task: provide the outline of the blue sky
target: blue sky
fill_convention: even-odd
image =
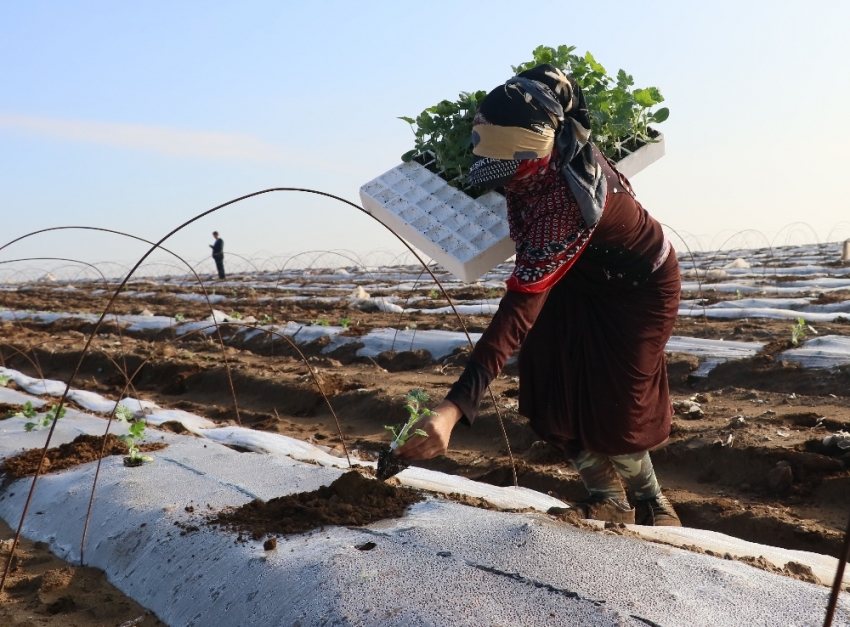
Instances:
[[[19,2],[0,0],[0,239],[4,242],[35,229],[63,225],[103,226],[155,240],[195,214],[238,195],[274,186],[313,187],[357,201],[359,186],[395,165],[413,141],[409,127],[399,120],[460,91],[490,89],[510,76],[510,66],[527,60],[536,45],[570,44],[592,52],[612,73],[621,67],[634,75],[637,85],[660,87],[672,114],[661,127],[667,138],[667,155],[633,180],[642,203],[663,223],[715,247],[736,230],[754,229],[778,242],[850,237],[846,180],[850,126],[847,121],[850,98],[850,4],[844,1],[652,2],[483,2],[341,2]],[[204,219],[174,237],[169,246],[193,260],[207,255],[210,231],[221,230],[229,251],[266,257],[308,250],[345,248],[359,253],[400,247],[381,227],[339,203],[291,194],[276,194],[243,203]],[[0,259],[49,254],[92,261],[129,261],[143,250],[141,246],[108,235],[66,233],[36,237],[0,252]]]

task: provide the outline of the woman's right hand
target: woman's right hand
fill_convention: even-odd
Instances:
[[[426,460],[440,455],[444,455],[447,451],[452,430],[463,415],[460,409],[451,401],[445,400],[432,410],[431,415],[421,418],[414,424],[413,429],[421,429],[427,433],[428,437],[417,435],[411,436],[404,445],[396,449],[396,454],[404,459],[415,460]]]

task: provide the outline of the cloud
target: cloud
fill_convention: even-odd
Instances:
[[[162,126],[137,124],[70,120],[0,113],[0,128],[4,128],[61,140],[93,143],[154,152],[176,157],[200,157],[227,160],[244,160],[282,162],[296,161],[279,147],[247,134],[186,130]]]

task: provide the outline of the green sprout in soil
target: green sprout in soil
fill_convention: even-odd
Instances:
[[[129,452],[129,458],[131,463],[152,462],[154,458],[147,456],[141,455],[136,441],[143,438],[146,425],[146,421],[142,418],[138,419],[134,419],[133,413],[128,407],[119,404],[116,408],[115,413],[115,418],[127,425],[129,433],[118,438],[127,445]]]
[[[339,326],[340,326],[346,329],[348,328],[351,322],[351,321],[350,317],[344,317],[339,320]]]
[[[182,313],[179,313],[175,314],[174,319],[176,322],[181,323],[185,321],[185,315]]]
[[[328,322],[327,318],[323,318],[316,320],[311,324],[318,326],[330,326],[329,322]]]
[[[797,346],[801,340],[805,339],[808,331],[814,334],[819,334],[812,326],[807,324],[803,317],[799,317],[797,320],[797,324],[792,327],[791,340],[792,345]]]
[[[236,312],[231,312],[228,317],[228,318],[236,320],[241,320],[243,317],[240,313]]]
[[[401,427],[387,426],[383,427],[393,433],[394,438],[389,449],[394,450],[399,447],[404,445],[411,435],[420,435],[424,437],[428,437],[427,433],[421,429],[415,429],[411,431],[412,427],[420,418],[429,416],[435,413],[430,410],[420,406],[429,400],[429,395],[420,389],[412,389],[404,398],[406,402],[405,407],[409,414],[408,422]]]
[[[435,300],[439,299],[440,294],[439,293],[436,289],[432,289],[429,293],[429,297],[431,300]]]
[[[40,429],[50,427],[54,421],[64,417],[66,413],[66,408],[62,407],[60,411],[58,406],[52,405],[42,417],[35,422],[29,422],[24,425],[25,430],[29,432]],[[15,414],[15,417],[23,417],[32,419],[36,417],[38,413],[33,409],[31,401],[27,401],[22,412]]]
[[[274,320],[272,316],[266,314],[262,316],[262,317],[259,321],[260,326],[261,325],[267,325],[272,324]]]
[[[670,116],[667,107],[652,110],[665,99],[657,87],[634,88],[634,78],[621,69],[612,77],[589,51],[582,56],[573,54],[575,47],[562,45],[555,48],[540,45],[532,52],[533,60],[512,68],[516,74],[544,63],[552,64],[574,78],[581,88],[586,99],[590,115],[594,142],[606,156],[616,161],[645,144],[657,141],[647,125],[661,123]],[[471,140],[473,119],[480,103],[486,95],[485,91],[461,92],[457,101],[444,100],[432,107],[427,108],[415,118],[399,117],[410,125],[415,137],[414,148],[401,156],[404,162],[428,156],[427,160],[433,159],[433,168],[453,186],[463,187],[473,158]]]
[[[30,420],[36,417],[38,412],[33,406],[32,401],[26,401],[21,411],[14,414],[13,413],[13,417],[17,417],[30,419]]]
[[[0,387],[7,387],[7,386],[11,379],[11,377],[7,375],[0,375]]]

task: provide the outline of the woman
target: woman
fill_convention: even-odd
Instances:
[[[479,107],[473,126],[474,161],[468,180],[474,185],[505,188],[511,237],[517,244],[516,265],[497,313],[473,351],[465,371],[433,415],[418,424],[429,436],[413,436],[397,453],[406,459],[428,459],[446,452],[453,427],[462,420],[471,425],[487,387],[519,345],[520,380],[519,412],[529,418],[533,431],[572,460],[591,496],[579,504],[588,518],[653,525],[680,525],[679,519],[658,485],[648,451],[668,439],[672,409],[669,397],[664,350],[677,316],[680,287],[678,263],[660,226],[635,199],[629,183],[590,141],[590,119],[579,85],[552,65],[541,65],[520,74],[488,94]],[[629,505],[623,483],[630,493],[634,508]]]

